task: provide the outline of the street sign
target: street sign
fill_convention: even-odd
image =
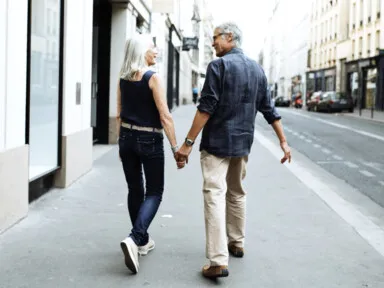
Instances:
[[[199,38],[197,37],[190,38],[186,37],[183,38],[183,43],[182,50],[185,51],[189,51],[191,49],[198,49]]]

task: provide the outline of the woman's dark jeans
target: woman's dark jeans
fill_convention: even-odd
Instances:
[[[139,246],[147,245],[149,237],[147,231],[158,210],[161,201],[164,188],[164,155],[163,136],[161,133],[132,130],[121,126],[119,140],[119,153],[122,161],[125,177],[128,184],[128,209],[133,227],[130,235],[135,243]],[[145,177],[145,191],[143,181],[143,169]]]

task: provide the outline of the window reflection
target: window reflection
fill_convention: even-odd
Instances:
[[[31,0],[31,32],[30,77],[30,125],[29,134],[30,156],[30,178],[31,180],[48,172],[57,167],[58,153],[58,103],[59,93],[58,89],[59,85],[59,44],[60,6],[60,0]]]

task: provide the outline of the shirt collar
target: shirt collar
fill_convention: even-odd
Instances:
[[[233,48],[228,52],[224,55],[233,54],[242,54],[243,52],[244,51],[240,48],[235,47]]]

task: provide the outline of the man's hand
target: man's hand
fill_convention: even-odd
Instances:
[[[289,164],[291,161],[291,155],[290,146],[289,148],[287,141],[286,143],[285,141],[280,143],[281,149],[283,150],[284,154],[283,158],[281,160],[282,165],[284,163],[288,160]]]
[[[184,143],[181,147],[175,154],[174,156],[177,163],[177,165],[179,169],[183,168],[188,161],[189,156],[192,150],[192,146],[188,146]]]

